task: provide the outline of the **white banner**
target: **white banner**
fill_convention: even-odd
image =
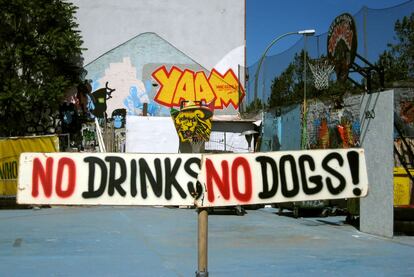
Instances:
[[[20,156],[19,179],[17,199],[19,204],[86,205],[160,205],[189,206],[196,205],[200,207],[225,206],[274,203],[297,201],[363,197],[368,193],[368,183],[364,153],[362,149],[336,149],[334,150],[316,150],[280,152],[230,154],[136,154],[112,153],[24,153]]]

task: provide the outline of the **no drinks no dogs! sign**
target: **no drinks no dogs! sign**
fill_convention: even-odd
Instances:
[[[82,205],[140,205],[144,206],[163,205],[208,207],[275,203],[299,201],[365,197],[368,192],[368,180],[365,160],[364,149],[352,149],[314,150],[279,152],[233,154],[144,154],[110,153],[24,153],[20,156],[19,179],[17,199],[19,204]]]

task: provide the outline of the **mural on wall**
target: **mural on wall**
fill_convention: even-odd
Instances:
[[[400,116],[404,123],[414,125],[414,100],[410,100],[412,101],[402,101],[400,104]]]
[[[169,72],[164,65],[156,70],[152,75],[160,85],[158,92],[154,99],[157,102],[165,106],[170,107],[179,106],[182,100],[200,101],[204,101],[208,103],[214,102],[214,109],[223,109],[231,104],[234,108],[238,108],[239,104],[245,96],[244,90],[241,86],[239,81],[233,71],[230,68],[223,76],[213,68],[208,79],[204,71],[196,72],[187,69],[183,71],[176,67],[172,67]]]
[[[413,161],[412,156],[414,149],[414,93],[413,89],[397,89],[394,93],[394,122],[395,126],[394,131],[394,165],[397,167],[403,167],[404,165],[410,167]]]
[[[313,127],[313,133],[309,141],[309,145],[310,149],[344,148],[357,147],[359,143],[360,132],[359,121],[352,121],[352,116],[347,115],[343,116],[339,119],[331,119],[333,118],[331,114],[327,113],[323,118],[319,119],[314,119],[312,129]]]
[[[151,99],[148,93],[151,90],[152,84],[150,80],[148,80],[144,83],[135,76],[137,75],[136,68],[132,65],[130,57],[124,57],[121,63],[110,63],[108,68],[105,69],[105,75],[98,79],[93,80],[93,86],[96,90],[101,84],[110,82],[112,87],[116,89],[116,95],[110,97],[111,101],[105,101],[105,105],[107,106],[107,113],[110,114],[115,110],[121,108],[126,108],[128,115],[142,115],[144,102],[148,104],[148,115],[155,115],[159,109],[155,103]],[[104,89],[99,89],[96,91],[100,91]]]
[[[211,130],[212,125],[211,120],[213,113],[213,106],[207,106],[204,102],[200,101],[185,101],[185,100],[181,102],[181,107],[179,111],[175,109],[171,109],[171,113],[177,133],[181,142],[194,142],[209,141]]]
[[[225,114],[236,114],[240,103],[245,96],[245,92],[233,69],[239,64],[244,52],[242,46],[232,50],[230,56],[226,55],[216,69],[209,70],[204,68],[167,41],[154,33],[142,33],[108,52],[84,67],[88,72],[86,79],[92,80],[92,92],[103,88],[105,83],[109,82],[111,88],[116,89],[116,93],[106,102],[108,115],[120,108],[126,109],[128,115],[142,115],[144,104],[147,104],[147,115],[154,116],[170,116],[170,107],[180,107],[180,100],[204,101],[209,103],[215,100],[215,109]],[[91,104],[90,110],[94,108]]]
[[[404,137],[408,138],[410,137],[414,137],[414,91],[411,89],[400,89],[395,91],[394,96],[394,112],[395,122],[399,128]],[[399,133],[396,131],[395,135],[398,139]]]
[[[343,107],[336,109],[332,103],[326,104],[316,99],[308,108],[307,128],[308,138],[308,149],[315,149],[342,148],[358,147],[360,143],[360,131],[359,112],[358,105],[345,105]]]
[[[112,116],[111,116],[114,123],[114,128],[117,129],[123,128],[125,127],[126,119],[126,109],[117,109],[112,112]]]
[[[112,97],[112,93],[117,89],[109,88],[108,85],[108,80],[105,84],[105,88],[101,88],[91,93],[92,97],[92,98],[87,99],[90,101],[88,105],[89,108],[94,116],[98,118],[106,118],[107,116],[106,112],[107,108],[107,100],[111,99]]]

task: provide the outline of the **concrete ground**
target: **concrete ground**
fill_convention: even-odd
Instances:
[[[15,210],[0,210],[0,276],[194,276],[197,269],[197,212],[193,209],[160,208],[154,207],[52,207],[54,208]],[[345,218],[341,216],[322,218],[295,218],[284,216],[278,216],[275,209],[267,208],[258,210],[248,210],[245,216],[225,215],[209,215],[209,252],[208,269],[210,276],[414,276],[414,237],[402,236],[386,239],[362,233],[351,226],[343,223]]]

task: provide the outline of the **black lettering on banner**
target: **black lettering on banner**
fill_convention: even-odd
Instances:
[[[309,166],[310,170],[313,171],[315,170],[315,163],[312,157],[313,156],[307,155],[306,154],[300,156],[298,161],[300,170],[303,192],[308,195],[316,194],[320,192],[323,188],[322,177],[321,175],[310,176],[309,181],[314,184],[316,185],[312,187],[309,187],[308,182],[308,180],[306,172],[305,164],[306,162]]]
[[[173,185],[183,199],[185,199],[187,195],[186,194],[177,181],[176,178],[177,173],[181,164],[181,158],[177,158],[171,170],[171,162],[170,158],[166,158],[164,162],[165,162],[165,198],[169,201],[172,197],[172,187]]]
[[[359,153],[356,151],[351,151],[347,153],[347,155],[348,163],[350,168],[352,180],[352,182],[354,185],[358,185],[359,183]],[[360,196],[362,192],[360,188],[354,188],[353,191],[354,195],[359,196]]]
[[[156,158],[154,161],[156,177],[155,179],[154,177],[151,170],[149,166],[144,158],[140,158],[139,161],[139,167],[141,186],[141,194],[144,199],[146,199],[148,195],[147,192],[147,177],[149,181],[154,193],[159,198],[162,194],[162,173],[161,162],[159,158]]]
[[[0,166],[0,179],[16,179],[18,175],[18,168],[16,160],[11,162],[6,162],[1,165]]]
[[[192,163],[197,165],[199,170],[201,169],[201,160],[198,158],[191,158],[186,161],[184,165],[184,169],[187,173],[187,174],[196,179],[198,176],[198,172],[194,171],[191,167]],[[202,187],[201,183],[197,181],[195,186],[194,188],[194,183],[190,181],[190,182],[187,183],[187,188],[190,194],[193,198],[198,199],[202,194]]]
[[[279,166],[280,166],[281,189],[281,191],[284,197],[292,197],[296,196],[299,192],[299,180],[297,172],[296,163],[294,157],[291,155],[285,155],[281,157]],[[286,177],[286,170],[285,165],[288,161],[290,164],[292,180],[293,188],[290,190],[288,189]]]
[[[88,164],[89,168],[88,185],[88,191],[82,193],[82,197],[86,199],[91,198],[96,198],[101,196],[104,192],[106,187],[107,181],[107,169],[106,165],[104,161],[96,157],[88,157],[84,158],[84,160]],[[95,166],[99,166],[101,171],[100,185],[99,186],[95,191],[94,187],[94,182],[96,178],[95,173]]]
[[[12,175],[15,180],[18,176],[18,166],[16,161],[13,161],[12,164]]]
[[[271,158],[267,156],[260,156],[256,157],[256,159],[260,164],[261,165],[261,169],[263,186],[263,191],[258,194],[259,198],[261,199],[265,199],[273,197],[276,193],[278,188],[278,172],[277,165],[274,159]],[[270,165],[271,169],[273,183],[271,189],[269,189],[268,175],[267,173],[268,165]]]
[[[131,189],[130,187],[131,192],[131,196],[134,197],[137,195],[137,185],[136,181],[137,171],[137,164],[136,160],[132,159],[131,162]]]
[[[115,194],[115,190],[122,196],[126,196],[126,191],[122,188],[122,184],[126,179],[126,174],[127,176],[126,169],[126,164],[123,158],[114,156],[109,156],[104,159],[109,163],[109,173],[108,194],[109,196],[113,196]],[[117,179],[116,177],[116,172],[117,164],[119,165],[120,171],[120,175]]]
[[[339,185],[335,188],[330,177],[327,177],[326,180],[327,187],[330,193],[334,195],[338,195],[340,193],[344,190],[346,185],[346,181],[345,179],[340,173],[330,166],[329,167],[329,162],[333,160],[337,160],[338,164],[342,167],[344,161],[342,157],[339,153],[329,153],[323,160],[322,163],[322,168],[335,177],[339,180]]]

